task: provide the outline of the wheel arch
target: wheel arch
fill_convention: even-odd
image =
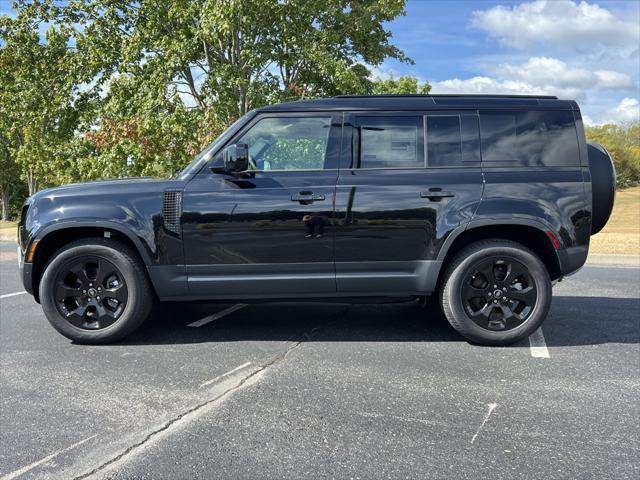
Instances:
[[[118,241],[130,247],[139,257],[145,266],[145,270],[149,273],[147,267],[152,263],[139,238],[120,225],[109,222],[64,222],[43,228],[33,239],[32,242],[38,242],[36,252],[33,260],[32,279],[33,296],[39,303],[39,286],[45,267],[53,254],[65,245],[73,241],[85,238],[110,238]]]
[[[552,281],[562,277],[562,271],[559,257],[550,236],[555,236],[552,231],[543,225],[532,222],[491,224],[479,221],[476,225],[471,224],[450,235],[442,249],[438,259],[442,261],[441,273],[456,254],[465,247],[477,241],[492,239],[502,239],[514,241],[522,244],[534,252],[542,260]]]

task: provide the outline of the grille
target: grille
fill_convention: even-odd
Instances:
[[[165,191],[162,211],[163,213],[163,223],[166,230],[180,237],[181,230],[180,225],[180,220],[182,208],[182,192],[178,191]]]

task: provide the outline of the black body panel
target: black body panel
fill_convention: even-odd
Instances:
[[[225,175],[204,173],[195,177],[186,188],[184,196],[183,231],[190,293],[194,295],[223,297],[243,292],[249,296],[264,294],[280,289],[286,295],[308,291],[326,294],[335,292],[333,257],[333,229],[330,223],[332,217],[337,170],[308,172],[274,172],[256,173],[253,178],[237,178]],[[326,224],[323,237],[308,238],[303,220],[304,215],[315,215]],[[303,191],[320,199],[308,202],[291,200]]]
[[[524,226],[543,233],[560,267],[560,276],[574,272],[586,262],[591,228],[591,178],[581,116],[575,102],[546,97],[445,96],[349,96],[273,105],[248,113],[202,153],[176,180],[133,179],[70,185],[39,192],[27,200],[19,226],[19,242],[23,258],[35,251],[33,262],[21,264],[26,291],[35,292],[49,251],[42,245],[56,245],[62,231],[70,238],[111,232],[138,250],[160,299],[189,300],[319,298],[370,296],[415,296],[433,293],[450,247],[479,227]],[[481,149],[478,134],[465,145],[465,136],[474,129],[485,111],[496,115],[516,111],[559,112],[563,118],[574,116],[577,148],[566,166],[501,166],[493,162],[481,162]],[[220,172],[221,149],[235,142],[262,118],[320,116],[331,118],[324,168],[292,170],[263,169],[236,175]],[[384,162],[388,160],[365,151],[357,160],[362,144],[359,116],[411,116],[428,132],[418,135],[414,144],[404,138],[392,140],[391,147],[407,151],[415,146],[414,164],[397,168],[367,168],[365,162]],[[461,162],[454,166],[440,165],[432,155],[450,147],[446,140],[432,147],[426,144],[436,136],[426,127],[430,116],[475,118],[465,134],[460,120]],[[373,125],[372,131],[384,130]]]
[[[359,164],[359,153],[362,148],[361,124],[374,122],[382,116],[392,116],[401,121],[407,117],[402,112],[389,112],[382,115],[368,115],[351,114],[346,117],[344,143],[355,147],[345,149],[337,186],[335,211],[336,219],[335,260],[338,291],[359,295],[367,295],[388,293],[418,295],[434,290],[441,264],[438,257],[445,240],[452,231],[472,219],[481,199],[483,180],[479,162],[458,168],[428,167],[428,152],[423,142],[418,142],[417,148],[425,153],[418,156],[420,166],[398,168],[353,168]],[[439,117],[446,112],[419,112],[420,119],[434,115]],[[384,158],[377,160],[394,164]],[[463,112],[448,112],[453,116]],[[409,118],[416,118],[413,112]]]

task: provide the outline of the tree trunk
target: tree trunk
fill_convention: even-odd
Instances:
[[[33,195],[37,190],[37,179],[33,171],[29,170],[27,174],[27,181],[29,193],[29,196]]]
[[[9,205],[11,197],[11,190],[10,186],[5,186],[0,193],[1,213],[1,217],[2,221],[9,221]]]
[[[240,88],[239,86],[238,99],[238,111],[239,117],[240,117],[247,113],[248,109],[248,103],[247,92],[245,87],[241,86]]]

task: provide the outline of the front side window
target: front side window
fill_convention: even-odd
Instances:
[[[423,134],[424,130],[422,117],[418,116],[357,116],[355,120],[354,139],[358,142],[357,168],[411,168],[424,167]]]
[[[268,117],[260,120],[238,139],[236,143],[243,143],[248,145],[250,169],[259,171],[280,170],[320,170],[324,168],[327,155],[327,150],[331,128],[331,117]]]

